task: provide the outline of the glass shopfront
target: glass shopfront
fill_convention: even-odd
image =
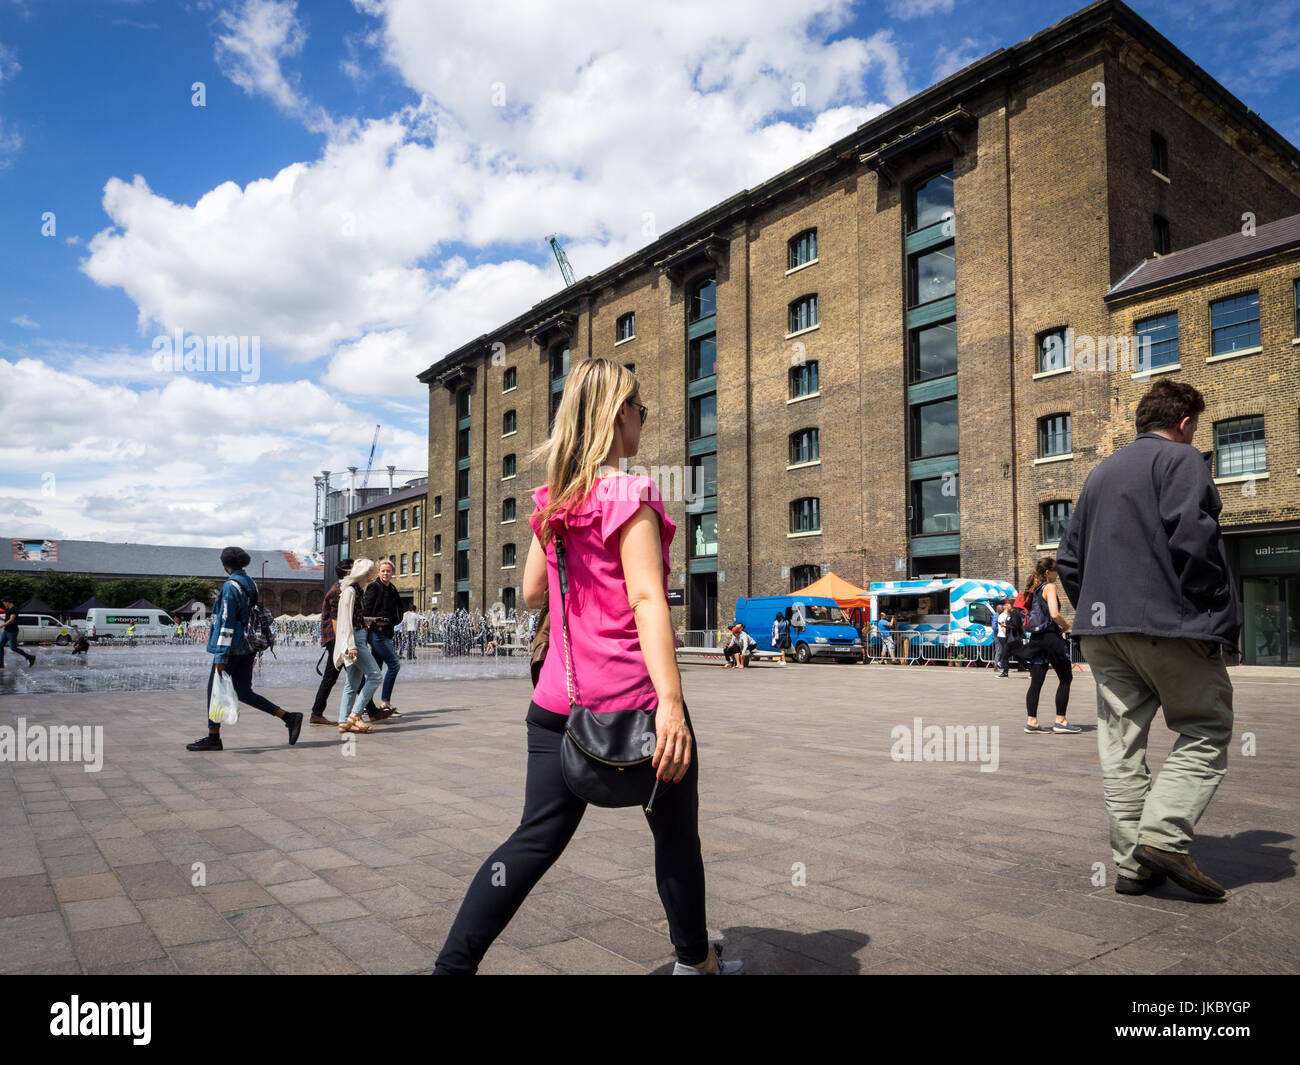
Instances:
[[[1228,538],[1231,546],[1235,541],[1237,568],[1241,578],[1241,595],[1243,607],[1242,663],[1248,665],[1300,666],[1300,532],[1287,532]]]

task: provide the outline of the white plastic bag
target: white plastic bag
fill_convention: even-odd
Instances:
[[[236,723],[238,718],[238,702],[232,681],[226,671],[217,671],[212,686],[209,710],[209,718],[211,722],[225,725]]]

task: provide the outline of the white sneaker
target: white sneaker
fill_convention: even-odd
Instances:
[[[733,975],[740,974],[743,969],[743,960],[722,961],[720,956],[722,951],[722,944],[712,944],[714,953],[718,958],[720,966],[717,972],[699,969],[693,966],[684,964],[679,961],[675,963],[672,975]]]

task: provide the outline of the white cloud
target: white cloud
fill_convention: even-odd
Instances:
[[[374,424],[369,415],[355,412],[341,398],[310,382],[224,387],[187,377],[173,377],[158,387],[138,391],[120,384],[97,382],[32,359],[0,360],[0,423],[11,428],[0,442],[0,463],[5,469],[30,471],[31,489],[10,483],[9,492],[27,508],[18,516],[37,517],[66,536],[165,543],[205,543],[222,536],[264,547],[306,547],[311,543],[312,478],[322,468],[339,469],[364,461]],[[384,427],[379,459],[406,469],[423,469],[427,442],[422,432]],[[43,475],[53,473],[52,492],[41,491]]]
[[[547,5],[511,0],[485,5],[430,4],[421,0],[354,0],[374,29],[346,43],[345,62],[385,63],[413,92],[407,108],[363,123],[331,120],[311,103],[287,65],[305,52],[306,32],[293,2],[247,0],[219,17],[217,52],[222,69],[236,84],[327,135],[319,155],[243,185],[226,182],[187,204],[155,193],[144,174],[107,180],[102,203],[111,226],[89,239],[80,267],[97,285],[120,288],[136,305],[141,342],[107,351],[29,344],[49,357],[0,359],[0,466],[58,472],[56,496],[23,495],[47,526],[85,537],[207,544],[215,537],[257,546],[304,546],[310,541],[311,475],[364,463],[375,421],[384,421],[377,463],[422,470],[426,459],[423,392],[414,376],[447,352],[515,317],[563,286],[544,237],[558,231],[579,278],[597,272],[711,205],[789,168],[910,94],[906,66],[890,33],[839,38],[853,13],[850,0],[813,0],[805,6],[676,0],[613,11],[568,0]],[[265,364],[320,374],[321,385],[301,381],[224,387],[193,377],[160,380],[149,357],[150,335],[179,329],[194,335],[258,336]]]
[[[453,348],[511,318],[561,286],[543,237],[559,230],[579,277],[594,273],[716,202],[788,168],[909,93],[902,61],[889,34],[826,41],[850,16],[846,0],[821,0],[803,11],[771,10],[729,0],[702,7],[677,1],[614,14],[569,2],[546,10],[525,1],[468,7],[397,0],[359,5],[382,20],[375,34],[385,57],[422,101],[392,116],[333,132],[320,157],[241,187],[223,183],[190,207],[153,193],[143,176],[108,181],[102,203],[114,227],[93,237],[82,269],[100,285],[121,287],[137,305],[140,328],[261,337],[263,348],[303,360],[333,356],[326,381],[364,394],[418,393],[414,374]],[[287,107],[303,102],[279,72],[278,56],[302,46],[292,5],[247,5],[238,21],[248,82]],[[455,243],[476,247],[488,261],[469,269],[460,255],[438,266],[443,247]],[[791,106],[798,85],[808,106]],[[532,263],[519,259],[519,247],[533,249]],[[498,81],[506,106],[492,106]],[[571,32],[580,12],[583,35]]]
[[[39,324],[24,313],[10,319],[11,323],[27,329],[39,329]]]
[[[81,244],[83,239],[78,235],[73,235],[65,238],[65,244],[72,246],[77,246]]]
[[[14,51],[0,41],[0,83],[11,79],[22,69],[16,58]]]
[[[992,41],[966,37],[951,47],[940,45],[936,52],[932,78],[937,82],[981,59],[995,49],[996,45]]]
[[[888,0],[887,9],[892,16],[903,21],[926,17],[936,14],[946,14],[953,11],[955,4],[955,0]]]
[[[4,514],[11,518],[36,517],[40,514],[39,510],[19,498],[11,496],[0,497],[0,514]]]
[[[227,32],[218,36],[213,53],[223,74],[250,95],[264,95],[286,114],[308,118],[310,124],[328,127],[328,120],[320,110],[309,116],[309,100],[300,92],[298,75],[284,73],[282,63],[299,55],[308,37],[298,16],[296,0],[244,0],[237,12],[227,10],[220,13],[217,19]]]

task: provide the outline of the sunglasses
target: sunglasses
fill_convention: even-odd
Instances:
[[[648,408],[644,405],[633,403],[634,408],[639,411],[641,425],[645,425],[644,424],[648,415]],[[629,402],[633,402],[630,399]]]

